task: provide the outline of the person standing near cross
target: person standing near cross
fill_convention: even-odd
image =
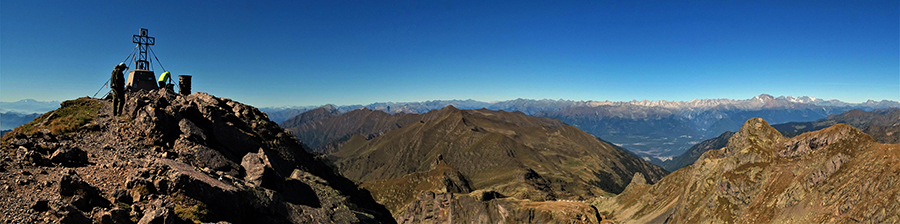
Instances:
[[[120,63],[114,67],[110,80],[110,88],[112,89],[113,107],[113,115],[116,116],[120,115],[123,111],[124,103],[125,103],[124,98],[125,93],[124,90],[124,71],[128,68],[124,63]]]

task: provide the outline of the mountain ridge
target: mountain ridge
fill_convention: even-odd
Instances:
[[[879,102],[871,101],[855,104],[846,103],[834,100],[824,100],[813,97],[772,96],[767,94],[762,94],[752,98],[740,100],[720,99],[700,99],[688,101],[661,101],[637,100],[622,102],[555,100],[532,100],[520,99],[487,103],[469,100],[465,101],[432,101],[409,103],[382,103],[365,106],[336,106],[337,110],[342,113],[358,108],[372,108],[390,113],[421,114],[450,104],[462,109],[475,109],[484,108],[493,110],[518,111],[531,115],[558,119],[603,139],[614,143],[657,164],[661,164],[665,160],[681,154],[695,144],[726,131],[737,131],[743,122],[752,117],[760,117],[775,123],[812,121],[853,109],[869,110],[891,106],[900,106],[897,102],[884,100]]]

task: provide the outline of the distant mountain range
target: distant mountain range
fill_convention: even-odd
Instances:
[[[653,101],[645,100],[639,101],[635,100],[619,102],[605,101],[581,101],[544,99],[540,100],[528,99],[518,99],[505,101],[487,102],[471,100],[439,100],[419,102],[381,102],[364,105],[328,105],[342,113],[361,108],[383,111],[389,113],[424,113],[451,105],[460,109],[477,109],[484,108],[493,110],[520,111],[530,115],[540,112],[560,111],[566,108],[577,107],[622,106],[630,105],[653,108],[657,107],[672,110],[678,110],[680,115],[690,117],[698,115],[704,110],[721,109],[735,109],[754,110],[777,107],[789,107],[802,104],[817,106],[834,107],[851,107],[869,110],[879,108],[900,107],[900,102],[885,100],[877,101],[871,100],[861,103],[849,103],[836,100],[824,100],[813,97],[805,96],[800,97],[786,96],[774,97],[766,93],[752,98],[743,100],[721,99],[697,99],[690,101]],[[321,107],[322,106],[295,106],[293,107],[264,107],[259,109],[269,115],[270,120],[280,123],[303,112]]]
[[[869,111],[881,108],[900,107],[900,103],[886,100],[878,101],[870,100],[863,103],[848,103],[835,100],[824,100],[806,96],[799,97],[785,96],[774,97],[766,93],[749,99],[740,100],[724,99],[700,99],[689,101],[636,101],[620,102],[598,101],[544,100],[520,99],[496,102],[485,102],[470,100],[447,100],[401,103],[377,103],[366,105],[337,106],[329,105],[336,113],[345,113],[355,109],[366,108],[391,114],[399,113],[420,114],[450,105],[462,109],[473,109],[484,108],[492,110],[519,111],[529,115],[559,119],[564,122],[631,151],[656,164],[681,154],[690,147],[706,139],[717,136],[726,131],[737,131],[743,122],[754,117],[759,117],[775,123],[814,121],[835,114],[854,109]],[[293,108],[262,108],[274,121],[292,114],[313,109],[305,107]]]
[[[10,130],[14,128],[27,123],[38,117],[42,114],[60,107],[60,102],[56,101],[44,102],[46,101],[38,101],[31,99],[26,99],[14,102],[0,102],[0,130]]]
[[[0,102],[0,113],[14,112],[20,114],[44,113],[58,108],[60,107],[60,101],[39,101],[31,99],[25,99],[20,101],[10,102]]]

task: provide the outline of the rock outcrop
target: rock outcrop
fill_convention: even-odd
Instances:
[[[161,90],[157,91],[128,93],[124,113],[120,116],[110,116],[111,103],[103,100],[84,98],[63,102],[62,106],[3,136],[0,168],[0,221],[7,223],[174,223],[197,222],[258,223],[359,223],[394,222],[388,210],[374,201],[370,195],[311,155],[290,133],[280,128],[257,109],[231,100],[201,93],[184,96]]]

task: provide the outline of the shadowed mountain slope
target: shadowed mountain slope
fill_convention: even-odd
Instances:
[[[664,170],[635,157],[576,128],[552,119],[532,117],[520,112],[493,111],[484,109],[474,110],[462,110],[449,106],[443,109],[426,113],[416,122],[369,139],[359,135],[354,135],[329,156],[342,175],[361,183],[380,201],[403,202],[390,206],[396,218],[401,217],[401,209],[424,192],[474,194],[469,192],[489,192],[516,200],[542,201],[560,199],[575,200],[621,192],[633,174],[642,173],[652,181],[658,180],[666,174]],[[420,189],[397,189],[397,186],[422,185]],[[402,194],[384,193],[397,191],[410,192]],[[454,172],[434,171],[449,168]],[[423,181],[422,177],[435,177],[428,181]],[[435,186],[429,182],[442,183]],[[387,182],[405,184],[383,184]]]
[[[636,175],[626,189],[615,197],[598,199],[593,202],[602,216],[618,222],[629,223],[665,222],[670,223],[696,223],[700,222],[723,223],[847,223],[857,222],[892,223],[900,222],[900,175],[900,144],[889,145],[877,143],[870,136],[847,124],[839,124],[817,131],[805,133],[793,138],[786,138],[762,119],[754,118],[747,121],[739,131],[731,137],[725,148],[707,151],[692,165],[678,170],[652,185],[645,183],[642,177]]]

